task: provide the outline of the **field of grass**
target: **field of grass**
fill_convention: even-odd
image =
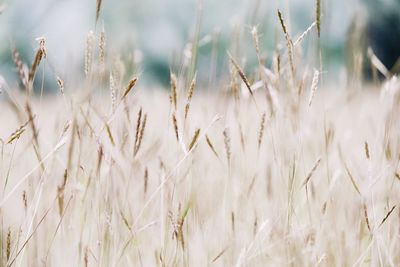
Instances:
[[[316,43],[321,29],[319,1],[316,1],[316,20],[305,33],[292,41],[283,14],[278,11],[277,23],[282,29],[283,48],[277,49],[270,69],[265,66],[256,28],[250,32],[259,64],[246,67],[235,53],[227,54],[231,76],[221,81],[222,89],[197,88],[194,64],[176,74],[171,73],[171,89],[165,90],[143,88],[134,74],[124,76],[116,65],[109,68],[103,32],[88,34],[84,71],[86,76],[77,88],[71,88],[67,82],[52,73],[60,88],[58,94],[44,95],[32,93],[37,68],[46,63],[46,53],[45,40],[40,40],[34,63],[25,68],[15,49],[13,53],[23,91],[3,85],[0,121],[0,266],[398,266],[400,262],[400,116],[400,83],[392,76],[381,84],[363,86],[360,77],[348,85],[324,84],[321,64],[312,74],[302,64],[300,48],[302,40],[312,33]],[[105,84],[109,87],[108,91],[97,89]],[[379,58],[374,61],[379,72]]]

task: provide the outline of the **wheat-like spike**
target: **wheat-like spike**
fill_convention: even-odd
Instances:
[[[289,59],[289,62],[291,70],[293,82],[294,82],[295,78],[295,72],[293,54],[293,43],[290,36],[283,18],[281,11],[278,8],[278,14],[279,20],[287,42],[287,46]]]
[[[175,112],[174,112],[172,116],[172,118],[174,129],[175,135],[178,142],[179,142],[179,136],[178,125]]]
[[[89,31],[89,32],[86,39],[85,59],[85,74],[87,78],[90,76],[91,71],[92,59],[93,55],[94,41],[95,39],[93,31]]]
[[[134,153],[135,153],[138,142],[140,133],[141,122],[142,116],[142,108],[139,109],[141,110],[139,110],[137,119],[135,135],[134,149]]]
[[[171,72],[170,75],[171,93],[171,101],[174,108],[176,111],[177,105],[177,78],[175,74]]]
[[[103,146],[101,145],[99,145],[98,154],[97,160],[96,171],[97,176],[99,175],[102,163],[103,155],[104,157]]]
[[[318,167],[321,161],[321,158],[318,158],[318,159],[315,163],[313,167],[307,176],[303,183],[303,186],[307,185],[312,176]]]
[[[115,142],[110,128],[108,124],[106,123],[105,125],[107,134],[109,138],[112,145],[115,146]]]
[[[364,145],[366,157],[369,161],[370,157],[369,146],[367,142],[365,140]]]
[[[240,137],[240,143],[243,151],[245,151],[246,144],[242,126],[240,122],[238,124],[239,135]]]
[[[321,0],[316,0],[316,18],[317,30],[318,36],[320,39],[321,31]]]
[[[300,44],[303,40],[316,25],[316,21],[314,21],[296,40],[293,45],[296,46]]]
[[[231,222],[232,232],[235,232],[235,214],[232,210],[231,215]]]
[[[26,109],[28,114],[29,120],[33,134],[35,144],[39,147],[38,132],[34,119],[35,115],[34,117],[31,106],[29,102],[27,102],[26,105]]]
[[[22,62],[19,56],[19,54],[15,47],[13,47],[12,50],[12,56],[14,63],[16,66],[19,76],[20,80],[22,84],[27,91],[28,88],[28,73],[27,66],[24,64]]]
[[[257,58],[260,64],[261,64],[260,51],[259,41],[258,30],[256,26],[253,26],[251,31],[252,37],[254,44],[256,50]]]
[[[371,234],[371,229],[369,220],[367,208],[365,202],[363,205],[364,213],[364,215],[367,226],[367,227]]]
[[[8,138],[7,144],[11,144],[14,140],[19,139],[21,135],[25,130],[26,125],[27,124],[23,125],[10,135],[9,140]]]
[[[123,94],[122,99],[124,99],[134,87],[136,84],[138,79],[139,78],[135,77],[131,79],[128,84]]]
[[[8,262],[10,258],[11,252],[11,232],[10,227],[8,230],[6,242],[6,262]]]
[[[65,168],[63,179],[63,181],[61,185],[57,187],[58,195],[58,199],[59,213],[61,217],[64,211],[64,193],[67,180],[68,174],[67,168],[66,170]]]
[[[148,169],[146,166],[144,173],[144,195],[146,195],[148,187],[148,175],[149,177],[148,173]]]
[[[319,76],[320,74],[318,70],[316,70],[315,69],[313,78],[312,82],[310,94],[309,101],[309,106],[311,106],[315,93],[317,89],[319,80]]]
[[[246,86],[256,107],[257,111],[259,111],[258,106],[256,101],[252,90],[251,87],[250,83],[242,69],[241,69],[239,65],[232,56],[229,52],[228,50],[227,53],[229,57],[232,64],[235,68],[242,80],[245,84]]]
[[[34,61],[29,72],[28,79],[28,83],[32,83],[36,72],[36,70],[40,63],[42,59],[46,57],[45,40],[45,38],[44,37],[40,37],[36,39],[39,41],[39,47],[36,53]]]
[[[61,93],[64,95],[64,88],[65,90],[64,85],[64,81],[58,76],[55,78],[57,79],[57,83],[59,87]]]
[[[227,53],[229,57],[231,62],[235,68],[239,75],[243,81],[245,83],[246,87],[251,95],[252,96],[254,97],[253,92],[251,88],[250,82],[248,80],[246,76],[243,71],[239,65],[229,52],[227,52]]]
[[[229,129],[227,128],[225,128],[223,132],[224,140],[225,147],[226,153],[228,164],[229,165],[230,165],[231,157],[231,142],[230,138]]]
[[[24,207],[25,211],[27,211],[27,195],[26,190],[24,190],[22,195]]]
[[[88,261],[89,255],[89,250],[88,246],[86,246],[84,252],[84,266],[87,267],[89,266],[89,259]]]
[[[110,72],[109,82],[110,86],[110,90],[111,104],[112,110],[114,113],[116,105],[116,100],[117,96],[116,95],[116,87],[117,89],[116,81],[114,77],[112,72]]]
[[[279,53],[277,56],[277,72],[278,76],[280,76],[281,70],[281,57]]]
[[[213,144],[210,139],[208,135],[206,135],[206,141],[209,147],[217,158],[219,158],[218,154],[215,149]]]
[[[105,62],[106,38],[104,27],[103,25],[103,28],[101,32],[100,31],[99,46],[99,61],[101,72],[101,74],[103,74],[105,66]]]
[[[191,100],[192,99],[195,88],[196,82],[197,73],[196,73],[193,78],[190,85],[188,93],[187,100],[185,108],[185,115],[184,117],[186,121],[186,119],[189,111]]]
[[[138,141],[134,155],[136,155],[138,152],[141,146],[144,135],[145,128],[146,126],[147,118],[147,114],[144,114],[143,120],[140,128],[139,138]]]
[[[102,1],[102,0],[96,0],[96,24],[99,18],[100,14],[101,7]]]
[[[259,150],[261,146],[264,133],[265,125],[266,115],[265,111],[262,116],[260,126],[258,140],[258,148]]]
[[[200,134],[200,129],[197,129],[195,132],[191,142],[189,146],[188,151],[192,150],[192,149],[196,143],[197,140]]]

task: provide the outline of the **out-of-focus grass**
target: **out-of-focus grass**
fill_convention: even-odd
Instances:
[[[215,79],[216,65],[205,73],[213,77],[207,86],[197,84],[196,59],[199,31],[194,32],[191,43],[176,59],[180,68],[171,68],[171,91],[151,89],[142,84],[139,69],[109,55],[107,33],[101,29],[87,34],[84,65],[78,77],[60,71],[50,63],[57,51],[47,48],[45,39],[41,39],[32,64],[27,64],[13,48],[13,56],[20,81],[19,91],[2,80],[3,107],[0,119],[0,222],[1,266],[282,266],[321,266],[396,265],[400,264],[399,223],[400,152],[399,125],[400,83],[389,71],[385,83],[365,86],[362,80],[362,54],[355,54],[356,63],[346,85],[338,82],[328,86],[320,42],[315,26],[321,22],[322,37],[324,20],[317,8],[313,24],[302,32],[294,33],[288,26],[287,13],[278,11],[275,20],[281,31],[274,51],[261,51],[258,27],[252,27],[249,37],[257,63],[247,62],[238,30],[234,35],[226,58],[226,77]],[[59,93],[52,95],[42,95],[44,76],[51,78]],[[375,72],[383,71],[375,54],[371,64]],[[310,58],[304,59],[303,50],[310,49]],[[50,71],[39,72],[46,63]]]

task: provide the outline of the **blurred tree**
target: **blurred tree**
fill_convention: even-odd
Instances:
[[[357,68],[357,62],[356,55],[362,55],[364,60],[362,65],[365,76],[368,80],[373,77],[373,67],[368,57],[368,48],[371,48],[375,55],[392,74],[400,74],[400,68],[400,0],[364,0],[366,15],[364,17],[360,11],[355,17],[349,31],[349,36],[348,45],[350,66],[354,73]]]

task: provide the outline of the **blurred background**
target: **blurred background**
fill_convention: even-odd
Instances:
[[[96,10],[96,0],[1,0],[0,5],[0,73],[12,87],[18,84],[17,74],[11,55],[11,48],[15,46],[24,62],[31,64],[38,46],[36,38],[42,36],[46,38],[48,68],[68,81],[80,80],[84,75],[84,59],[87,35],[91,31],[98,33],[104,29],[106,36],[106,49],[109,62],[122,61],[128,73],[139,73],[143,83],[151,86],[168,85],[170,69],[178,72],[186,57],[190,57],[197,27],[199,32],[198,38],[197,67],[199,82],[205,86],[213,85],[216,80],[229,72],[226,50],[236,50],[235,56],[246,58],[242,63],[246,65],[256,60],[251,34],[251,26],[258,26],[261,50],[266,60],[267,64],[271,64],[273,54],[277,46],[285,43],[277,16],[277,7],[282,11],[293,39],[307,29],[315,19],[315,0],[266,1],[262,0],[148,0],[144,1],[132,0],[103,0],[99,22],[95,24]],[[358,49],[366,56],[367,47],[371,46],[376,55],[382,60],[388,69],[399,70],[400,16],[400,0],[323,0],[321,45],[323,53],[324,71],[330,73],[329,77],[334,80],[346,78],[346,66],[351,65],[352,49]],[[54,87],[54,79],[45,75],[45,89]],[[306,39],[304,47],[309,47],[308,42],[316,40],[315,30],[311,37]],[[303,51],[306,57],[316,52],[311,48]],[[353,36],[357,30],[358,36]]]

